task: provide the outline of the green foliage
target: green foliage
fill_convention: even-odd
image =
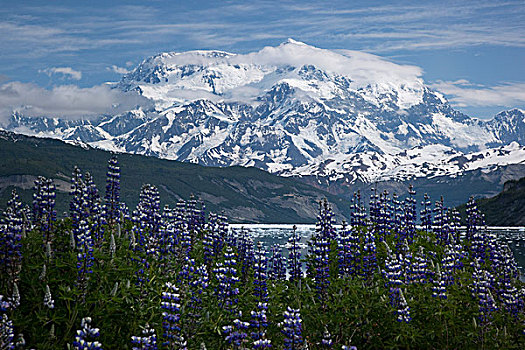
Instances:
[[[491,226],[525,226],[525,176],[519,180],[512,181],[507,181],[504,186],[504,190],[494,197],[476,200],[479,210],[485,214],[486,223]],[[459,208],[464,217],[466,216],[465,210],[466,206],[462,204]]]
[[[161,339],[162,323],[160,303],[164,284],[167,280],[180,286],[183,301],[181,323],[184,332],[192,333],[188,341],[189,349],[198,349],[202,341],[210,349],[226,349],[222,327],[230,323],[233,316],[219,307],[213,291],[217,281],[210,275],[210,286],[203,295],[203,312],[192,330],[188,329],[186,288],[176,280],[183,263],[183,257],[174,257],[175,270],[167,272],[164,262],[129,249],[130,240],[126,237],[132,223],[125,223],[122,237],[115,237],[117,249],[114,255],[110,254],[108,237],[94,252],[95,261],[85,302],[76,286],[76,255],[69,242],[70,221],[60,219],[54,237],[52,257],[46,257],[40,232],[32,230],[23,241],[23,266],[20,283],[21,306],[10,313],[17,333],[23,333],[29,346],[41,349],[65,349],[72,341],[83,317],[90,316],[94,326],[100,328],[100,341],[105,348],[129,349],[131,336],[139,335],[146,322],[155,329]],[[456,277],[460,283],[448,288],[448,300],[439,300],[431,296],[431,284],[410,284],[403,288],[413,317],[409,324],[396,322],[395,310],[388,303],[388,292],[381,274],[377,272],[371,281],[365,282],[359,278],[337,277],[336,255],[332,254],[329,298],[326,309],[321,308],[315,294],[313,281],[304,277],[298,286],[286,281],[269,281],[268,337],[277,349],[282,347],[283,339],[278,325],[287,306],[300,309],[303,322],[303,334],[311,348],[315,349],[326,326],[332,335],[335,350],[345,343],[355,345],[360,349],[460,348],[465,349],[521,349],[525,339],[522,333],[524,317],[519,320],[514,319],[501,310],[494,314],[493,322],[483,329],[477,322],[478,306],[467,287],[471,281],[472,269],[465,260],[465,267]],[[257,307],[253,295],[253,271],[249,272],[247,280],[240,284],[239,305],[244,321],[249,321],[249,313]],[[433,235],[420,232],[416,241],[409,247],[414,253],[422,246],[435,253],[434,262],[440,261],[444,249],[432,244]],[[145,258],[151,265],[145,272],[150,281],[141,286],[135,285],[138,258]],[[197,236],[191,255],[198,264],[203,262],[202,231]],[[55,304],[55,309],[48,309],[43,303],[46,283],[50,288]],[[384,260],[387,254],[385,245],[379,243],[377,256],[380,267],[384,267]],[[43,264],[47,267],[46,276],[40,280]],[[387,236],[388,243],[392,246],[392,236]]]

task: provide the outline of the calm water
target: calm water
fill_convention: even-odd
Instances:
[[[286,244],[288,239],[292,234],[292,229],[293,225],[289,224],[232,224],[230,229],[237,230],[244,228],[252,235],[254,242],[261,241],[267,248],[273,244],[278,244],[283,248]],[[521,279],[525,281],[525,227],[513,228],[491,227],[487,229],[497,234],[496,236],[506,242],[512,250],[521,274]],[[297,232],[301,238],[300,244],[301,248],[306,249],[306,243],[312,234],[315,233],[315,225],[297,224]],[[283,250],[283,255],[286,256],[287,252]]]

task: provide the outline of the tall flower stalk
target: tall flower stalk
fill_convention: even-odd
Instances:
[[[110,226],[113,226],[120,221],[120,169],[117,157],[114,156],[109,159],[108,164],[106,183],[105,206],[105,212],[107,217],[107,221]]]

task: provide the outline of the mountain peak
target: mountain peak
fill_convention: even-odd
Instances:
[[[281,44],[281,45],[288,44],[292,44],[299,45],[308,46],[312,47],[311,46],[306,44],[306,43],[299,41],[295,40],[292,38],[288,38],[286,41]]]
[[[277,46],[268,46],[258,51],[246,54],[235,54],[217,50],[162,53],[145,60],[129,74],[123,77],[120,85],[126,90],[138,90],[145,96],[163,105],[184,103],[203,98],[214,100],[241,101],[256,101],[275,86],[284,83],[289,85],[308,100],[341,98],[360,89],[366,88],[367,100],[376,100],[388,95],[397,95],[398,106],[404,109],[421,102],[424,86],[421,77],[421,70],[417,67],[397,64],[375,55],[356,51],[344,50],[338,51],[318,48],[290,38],[285,42]]]

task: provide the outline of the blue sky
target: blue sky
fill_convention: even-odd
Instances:
[[[361,50],[388,58],[397,63],[416,65],[423,69],[425,82],[444,93],[457,108],[470,115],[488,119],[500,110],[516,107],[525,108],[525,1],[308,1],[120,1],[4,1],[0,10],[0,85],[15,82],[30,83],[33,88],[57,89],[63,85],[71,85],[76,89],[89,89],[108,81],[118,81],[122,74],[147,57],[163,51],[181,51],[197,49],[218,49],[241,53],[258,50],[266,46],[275,46],[290,37],[321,48]]]

